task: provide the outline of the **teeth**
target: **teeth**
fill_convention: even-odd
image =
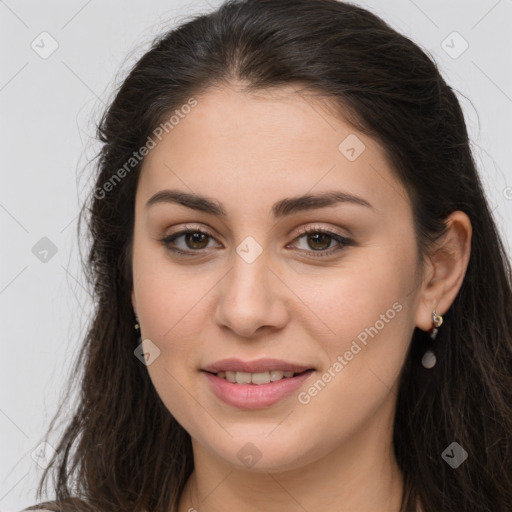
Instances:
[[[284,371],[274,370],[269,372],[261,372],[257,373],[239,372],[228,371],[224,372],[218,372],[216,377],[224,378],[232,383],[245,384],[257,384],[255,385],[265,384],[287,378],[293,377],[294,373],[293,371]]]
[[[269,372],[269,380],[273,382],[281,379],[284,377],[284,371],[274,370]]]
[[[250,384],[251,382],[251,375],[250,373],[240,372],[236,372],[235,377],[237,383],[240,384]]]

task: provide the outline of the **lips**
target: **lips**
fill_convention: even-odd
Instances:
[[[250,361],[245,361],[235,358],[220,360],[203,368],[201,372],[205,377],[211,391],[219,399],[230,406],[242,409],[256,409],[269,407],[292,395],[317,371],[314,367],[283,360],[266,358]]]
[[[210,390],[216,398],[235,408],[251,410],[269,407],[283,400],[292,396],[316,373],[311,369],[310,371],[305,371],[292,377],[282,379],[272,382],[260,384],[250,383],[233,383],[212,373],[205,371],[201,372],[204,376]]]
[[[282,360],[276,359],[265,358],[252,361],[244,361],[234,358],[224,359],[216,362],[203,368],[204,371],[215,374],[228,371],[233,372],[258,373],[275,371],[292,372],[295,374],[304,372],[308,370],[314,370],[314,367],[294,363]]]

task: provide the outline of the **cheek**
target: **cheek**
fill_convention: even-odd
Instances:
[[[167,409],[190,433],[195,432],[196,425],[191,419],[195,414],[197,403],[194,399],[197,395],[197,352],[198,342],[201,338],[201,330],[204,323],[201,319],[203,304],[200,299],[205,292],[186,285],[173,275],[160,273],[158,277],[153,274],[146,275],[139,294],[142,306],[143,329],[142,334],[144,339],[148,338],[158,347],[159,355],[147,368],[148,374],[157,393]]]
[[[413,309],[410,297],[405,297],[403,291],[406,287],[397,280],[375,272],[373,276],[382,278],[381,287],[376,287],[372,276],[345,278],[342,293],[338,287],[324,288],[326,298],[323,303],[317,305],[322,316],[332,332],[329,337],[323,338],[320,348],[325,352],[325,365],[314,380],[297,395],[298,408],[294,416],[295,422],[303,425],[305,430],[312,432],[312,444],[323,443],[333,449],[340,439],[348,439],[364,431],[373,419],[379,417],[385,403],[389,415],[412,333],[410,328]]]
[[[203,278],[194,277],[192,267],[186,268],[173,265],[160,254],[155,255],[155,251],[141,249],[138,253],[134,254],[134,284],[136,292],[138,313],[142,328],[142,339],[152,341],[160,353],[147,368],[150,377],[156,390],[168,409],[174,413],[187,403],[187,392],[194,394],[192,377],[196,376],[197,366],[197,346],[202,337],[205,309],[209,292],[215,284],[215,280],[205,274]]]
[[[359,390],[356,396],[364,389],[371,390],[373,386],[388,388],[394,384],[403,364],[412,334],[415,295],[414,291],[415,257],[414,248],[407,246],[394,249],[376,248],[368,257],[357,259],[339,272],[339,278],[326,280],[319,288],[312,301],[308,302],[324,324],[328,326],[329,334],[322,339],[322,347],[327,355],[328,368],[338,362],[337,371],[330,369],[337,377],[332,379],[344,390],[353,388],[356,382]],[[312,333],[314,321],[309,326]]]
[[[163,248],[145,242],[135,247],[133,273],[140,320],[144,328],[143,337],[149,338],[162,345],[161,349],[183,349],[189,344],[187,340],[200,330],[202,323],[195,320],[205,308],[202,301],[215,284],[214,277],[204,271],[199,278],[194,265],[178,264],[172,261]]]
[[[192,364],[194,347],[200,339],[204,324],[205,307],[207,306],[208,293],[212,287],[209,283],[209,278],[199,279],[180,277],[172,272],[152,273],[148,272],[139,286],[138,293],[140,316],[144,330],[143,336],[152,340],[161,350],[162,359],[169,368],[174,368],[179,364],[182,368],[188,363]]]

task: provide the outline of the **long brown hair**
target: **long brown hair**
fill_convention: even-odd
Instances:
[[[430,243],[443,233],[447,216],[458,209],[469,215],[473,230],[470,262],[462,285],[433,346],[439,363],[428,371],[420,363],[429,336],[416,328],[402,373],[394,429],[394,450],[405,480],[406,491],[402,511],[414,511],[418,502],[424,511],[509,512],[512,508],[512,319],[511,269],[475,167],[462,110],[454,91],[447,85],[433,61],[415,44],[367,10],[338,0],[244,0],[227,2],[209,14],[195,16],[177,28],[162,34],[132,69],[98,124],[98,137],[103,144],[98,159],[96,185],[80,215],[79,232],[84,213],[88,214],[87,230],[92,241],[86,266],[95,302],[95,313],[73,369],[74,383],[81,383],[79,401],[57,447],[58,452],[43,476],[38,490],[38,500],[50,471],[55,471],[55,499],[44,504],[53,510],[147,511],[162,512],[175,511],[180,494],[194,467],[190,437],[168,411],[154,389],[144,365],[133,355],[137,343],[131,299],[134,203],[141,161],[131,167],[114,183],[113,178],[162,122],[193,96],[207,91],[210,87],[235,81],[254,91],[293,83],[326,97],[348,117],[355,128],[381,142],[396,173],[411,197],[419,251],[425,255]],[[469,454],[467,460],[455,470],[443,460],[442,452],[455,441]]]

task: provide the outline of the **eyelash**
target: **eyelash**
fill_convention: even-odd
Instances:
[[[325,234],[340,244],[337,248],[315,251],[305,251],[308,256],[319,257],[325,257],[342,250],[347,246],[353,245],[353,241],[338,234],[320,227],[309,227],[301,229],[300,234],[293,240],[296,240],[310,234]],[[190,253],[200,253],[203,249],[184,251],[176,248],[170,247],[170,244],[182,236],[191,233],[201,233],[211,238],[215,238],[211,234],[198,228],[192,228],[183,230],[161,239],[160,241],[166,249],[183,256],[192,257],[198,255]]]

